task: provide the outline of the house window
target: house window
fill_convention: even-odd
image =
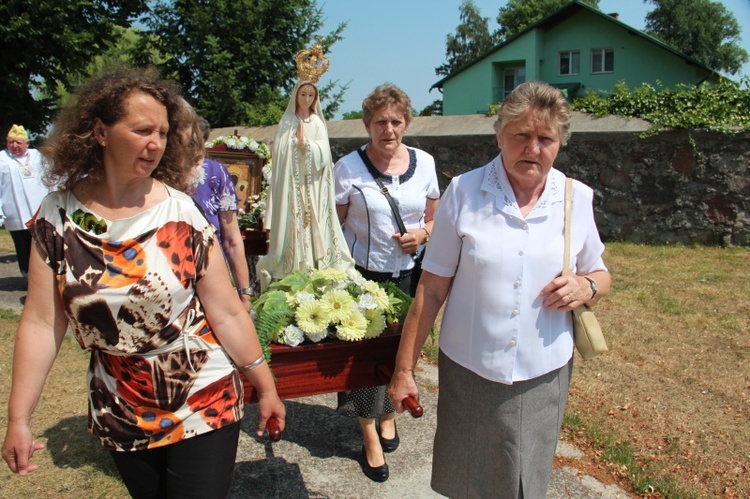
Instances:
[[[580,55],[579,51],[567,51],[559,53],[559,75],[575,75],[580,74]]]
[[[525,67],[517,67],[515,68],[505,68],[503,75],[503,99],[518,85],[525,82]]]
[[[614,53],[612,49],[593,49],[591,52],[591,73],[610,73],[614,71]]]

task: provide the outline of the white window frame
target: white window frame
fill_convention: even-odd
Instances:
[[[572,76],[580,74],[580,51],[576,50],[569,50],[567,51],[560,51],[558,61],[558,76]],[[569,73],[562,73],[562,62],[563,56],[568,56]],[[574,60],[574,55],[577,55],[578,61],[578,66],[577,71],[573,71],[575,70],[573,62]]]
[[[591,74],[606,74],[614,72],[614,50],[611,48],[599,48],[591,50]],[[611,54],[612,62],[612,68],[608,70],[606,68],[606,60],[608,54]],[[600,64],[600,68],[598,71],[595,67],[595,61]]]

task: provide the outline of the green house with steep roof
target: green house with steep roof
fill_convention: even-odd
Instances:
[[[443,115],[460,115],[486,112],[489,104],[499,102],[516,86],[525,81],[540,80],[562,89],[569,98],[580,97],[588,91],[611,91],[617,83],[622,81],[630,88],[638,87],[645,83],[655,84],[659,82],[668,88],[680,83],[697,85],[717,82],[721,75],[703,64],[658,40],[618,20],[616,14],[606,14],[578,0],[573,1],[546,17],[431,86],[443,92]]]

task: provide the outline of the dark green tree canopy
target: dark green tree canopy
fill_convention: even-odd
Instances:
[[[656,7],[646,15],[646,32],[687,55],[701,62],[712,69],[724,71],[735,75],[748,60],[748,53],[738,45],[741,35],[740,27],[735,17],[721,3],[709,0],[646,0]]]
[[[0,49],[0,133],[6,133],[12,123],[22,124],[34,133],[43,133],[50,121],[56,99],[53,93],[59,88],[68,88],[73,78],[98,55],[116,40],[115,26],[128,27],[136,17],[147,10],[147,0],[71,0],[59,1],[3,0],[0,4],[0,39],[2,43]]]
[[[506,5],[500,8],[497,20],[500,27],[496,34],[500,40],[505,40],[520,32],[527,27],[558,10],[571,1],[569,0],[509,0]],[[599,0],[582,0],[586,3],[597,9],[599,8]]]
[[[286,105],[284,91],[292,87],[296,78],[295,53],[310,45],[314,35],[323,25],[323,13],[313,0],[169,0],[158,0],[153,7],[153,14],[145,23],[150,29],[150,44],[169,59],[161,66],[166,76],[171,76],[181,83],[185,96],[213,126],[224,126],[274,123],[278,121]],[[342,24],[322,42],[324,53],[332,43],[341,39]]]
[[[497,37],[490,34],[487,17],[482,17],[473,0],[463,0],[459,8],[461,23],[456,29],[456,33],[447,35],[446,40],[446,62],[435,69],[436,74],[440,76],[446,76],[491,49],[497,43]]]

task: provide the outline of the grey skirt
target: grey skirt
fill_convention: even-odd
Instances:
[[[431,486],[436,492],[454,498],[512,498],[545,499],[567,398],[572,370],[572,359],[563,367],[534,379],[507,385],[487,380],[454,362],[440,350],[439,359],[439,392],[437,412],[437,426],[434,444]]]

